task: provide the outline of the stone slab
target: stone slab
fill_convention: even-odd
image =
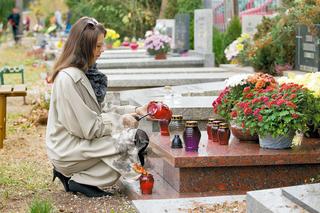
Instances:
[[[277,189],[270,189],[254,191],[247,192],[246,200],[247,206],[247,213],[308,213],[304,209],[292,202],[290,200],[283,196],[280,188],[275,188]]]
[[[202,138],[200,143],[198,152],[187,152],[183,149],[171,149],[171,144],[170,137],[157,134],[150,135],[150,145],[159,158],[154,158],[152,164],[154,169],[177,191],[183,193],[206,192],[236,192],[277,187],[289,186],[302,184],[311,177],[318,175],[320,168],[320,146],[319,142],[313,139],[304,139],[300,147],[292,150],[269,150],[261,149],[257,143],[240,142],[233,138],[229,146],[224,146],[211,142],[207,143],[207,137],[206,132],[202,132]],[[161,168],[157,165],[163,165]]]
[[[151,100],[159,99],[164,97],[167,93],[167,91],[162,87],[160,88],[155,88],[141,89],[126,91],[122,91],[120,92],[120,96],[121,100],[126,100],[130,102],[130,104],[137,105],[143,105],[147,103]],[[218,92],[222,90],[225,86],[225,82],[223,81],[219,81],[221,82],[216,82],[202,83],[186,85],[172,86],[171,88],[171,92],[176,96],[182,95],[183,96],[191,96],[191,94],[196,93],[200,96],[199,93],[204,93],[210,91]]]
[[[218,196],[212,197],[190,198],[171,199],[143,200],[134,200],[132,201],[138,212],[143,213],[152,213],[167,212],[171,213],[178,212],[189,212],[188,209],[191,210],[200,205],[206,205],[221,204],[224,202],[233,202],[237,201],[242,202],[245,198],[245,196],[241,195],[236,195],[234,196]],[[205,209],[203,209],[204,211],[205,213]]]
[[[130,58],[147,58],[151,57],[146,51],[144,48],[140,48],[142,49],[134,50],[129,49],[115,50],[117,51],[111,50],[107,50],[103,52],[99,58],[100,59],[105,59]]]
[[[204,62],[203,58],[199,56],[177,57],[173,57],[167,56],[169,57],[165,60],[156,60],[153,58],[140,58],[122,59],[124,58],[116,59],[99,59],[97,60],[98,66],[98,68],[103,69],[125,68],[145,68],[150,67],[148,68],[167,67],[203,67]]]
[[[205,73],[218,74],[220,75],[234,73],[232,72],[222,68],[214,67],[187,67],[181,68],[175,67],[177,68],[139,68],[133,69],[129,68],[123,69],[100,69],[98,70],[107,75],[122,74],[176,74],[174,73],[181,74],[191,74],[189,75],[200,73]]]
[[[310,212],[315,213],[319,213],[320,211],[320,184],[318,183],[316,184],[310,184],[291,187],[288,187],[282,188],[282,192],[284,196],[293,202]]]
[[[108,75],[108,88],[112,88],[115,87],[120,89],[131,88],[135,88],[162,87],[168,85],[174,86],[177,85],[193,84],[198,83],[203,83],[212,82],[223,81],[227,78],[233,75],[232,73],[215,74],[199,73],[195,73],[191,75],[183,73],[167,74],[169,73],[163,73],[159,74],[120,74]]]

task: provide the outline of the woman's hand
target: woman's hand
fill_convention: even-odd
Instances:
[[[124,127],[127,128],[137,128],[139,124],[139,122],[130,114],[126,114],[122,116],[123,120],[122,121]]]
[[[136,107],[135,112],[136,114],[141,115],[139,116],[146,115],[147,114],[147,110],[148,104],[146,104],[146,105],[138,107]]]

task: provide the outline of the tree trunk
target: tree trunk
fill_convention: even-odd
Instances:
[[[233,0],[233,16],[239,16],[239,8],[238,3],[239,5],[238,0]]]
[[[159,17],[161,19],[165,18],[165,11],[167,7],[168,3],[168,0],[162,0],[161,5]]]

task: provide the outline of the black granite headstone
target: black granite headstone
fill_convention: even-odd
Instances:
[[[296,34],[296,42],[295,69],[297,70],[313,72],[316,72],[320,70],[320,65],[319,61],[320,51],[319,47],[320,47],[319,37],[317,36],[312,35],[310,31],[307,26],[303,25],[301,25],[297,27]],[[316,25],[318,33],[319,31],[320,33],[320,25]]]
[[[190,46],[189,35],[189,30],[190,16],[187,14],[177,14],[175,17],[175,48],[174,52],[181,53],[186,52],[188,51]]]

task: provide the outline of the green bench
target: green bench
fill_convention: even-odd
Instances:
[[[7,74],[20,74],[21,76],[21,84],[24,84],[24,66],[22,65],[18,66],[13,66],[15,67],[5,66],[0,69],[0,85],[4,85],[5,84],[4,81],[4,75]],[[26,104],[26,100],[25,96],[23,97],[24,103],[25,104]]]
[[[24,66],[20,65],[20,66],[11,67],[7,66],[2,67],[0,70],[0,85],[4,85],[4,75],[7,74],[20,74],[21,76],[21,83],[24,84]]]

